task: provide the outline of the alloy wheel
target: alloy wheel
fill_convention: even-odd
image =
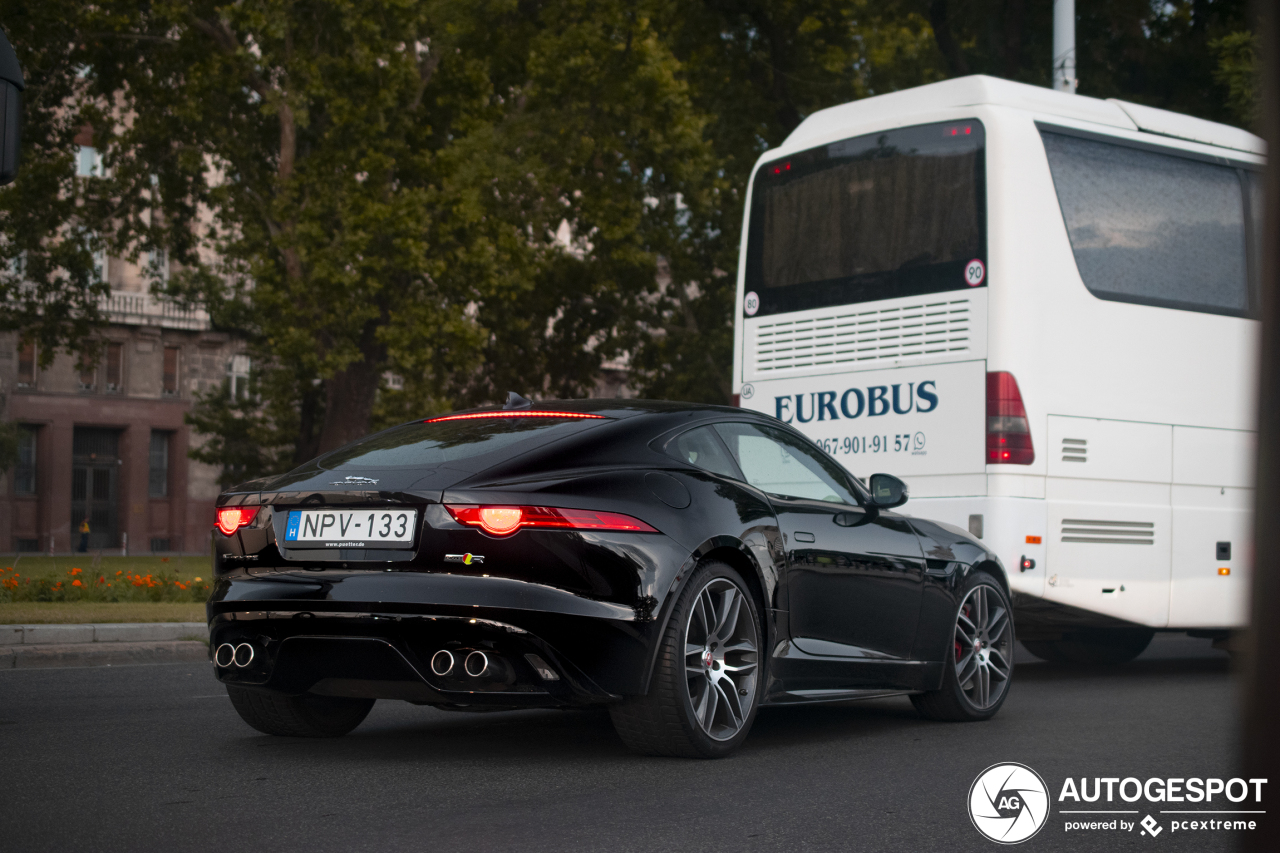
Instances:
[[[978,584],[967,595],[961,605],[956,624],[954,644],[956,675],[961,690],[976,709],[984,710],[997,704],[1008,686],[1011,668],[1012,654],[1010,615],[1000,595],[986,584]]]
[[[743,590],[730,580],[721,577],[710,580],[695,597],[685,629],[685,664],[687,688],[696,719],[705,733],[716,741],[729,740],[741,731],[751,713],[755,701],[758,666],[758,628]]]

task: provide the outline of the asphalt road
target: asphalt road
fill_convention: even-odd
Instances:
[[[637,851],[989,851],[1001,848],[978,835],[967,814],[967,794],[975,777],[993,762],[1020,761],[1041,773],[1055,799],[1065,777],[1231,777],[1239,692],[1226,655],[1197,640],[1161,636],[1138,662],[1112,669],[1076,669],[1034,662],[1022,652],[1011,695],[997,718],[981,725],[922,722],[904,697],[825,707],[764,709],[744,749],[729,759],[713,762],[636,757],[624,750],[603,713],[546,711],[464,714],[381,701],[361,727],[342,740],[314,741],[263,737],[241,722],[206,664],[0,671],[0,851],[272,850]],[[1057,807],[1041,832],[1020,850],[1226,850],[1236,841],[1230,833],[1163,833],[1155,839],[1132,832],[1067,833]]]

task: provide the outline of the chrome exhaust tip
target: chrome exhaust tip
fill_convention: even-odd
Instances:
[[[255,655],[255,651],[253,646],[247,643],[242,643],[234,648],[234,662],[236,666],[243,668],[249,666],[252,662]]]
[[[474,678],[492,676],[496,670],[494,663],[486,653],[478,650],[470,653],[465,659],[464,666],[466,674]]]
[[[224,643],[217,647],[214,656],[214,661],[215,665],[223,668],[230,667],[233,663],[235,656],[235,649],[230,643]]]
[[[455,659],[452,653],[443,649],[436,652],[431,659],[430,664],[432,672],[437,676],[443,677],[448,675],[452,672],[455,665]]]

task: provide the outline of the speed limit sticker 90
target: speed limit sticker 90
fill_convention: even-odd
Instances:
[[[975,258],[966,264],[965,273],[965,279],[968,285],[975,287],[981,285],[985,278],[985,267],[982,260]]]

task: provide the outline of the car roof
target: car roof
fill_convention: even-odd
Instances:
[[[595,414],[614,419],[624,419],[649,414],[666,414],[695,413],[757,416],[755,412],[729,406],[671,401],[619,398],[589,398],[570,400],[547,400],[537,401],[525,408],[509,410],[498,406],[481,407],[453,412],[435,417],[445,417],[456,415],[504,412],[545,412],[558,411]]]

